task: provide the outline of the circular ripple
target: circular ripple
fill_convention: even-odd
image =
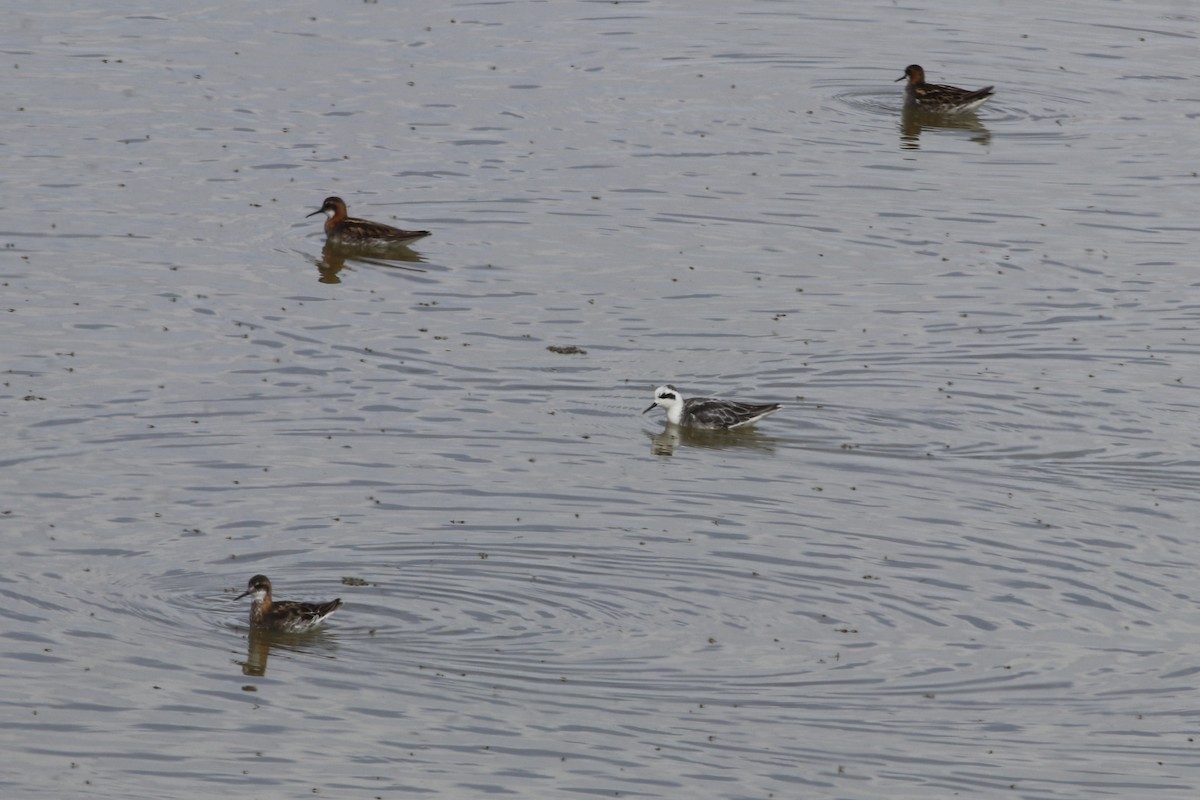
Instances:
[[[975,113],[961,115],[933,114],[920,116],[928,117],[930,124],[926,127],[936,127],[939,121],[948,127],[963,127],[954,123],[956,117],[980,125],[1020,122],[1043,123],[1047,121],[1068,120],[1079,112],[1079,107],[1089,105],[1087,101],[1078,96],[1023,86],[1017,91],[1006,91],[1000,86],[996,95]],[[835,85],[826,85],[832,92],[830,99],[840,107],[865,114],[898,118],[905,112],[903,91],[856,86],[839,88]],[[1050,131],[1017,131],[1016,136],[1040,135],[1057,139],[1078,138],[1083,134],[1071,134],[1060,128]]]
[[[538,691],[569,683],[574,698],[593,689],[607,697],[615,687],[622,692],[673,697],[719,691],[727,696],[730,681],[757,693],[764,683],[796,681],[798,664],[811,662],[811,657],[796,658],[801,637],[822,630],[811,621],[821,615],[804,611],[803,592],[823,583],[818,575],[773,564],[761,570],[730,553],[716,558],[698,545],[695,559],[657,553],[649,541],[645,547],[605,547],[442,544],[370,548],[372,561],[385,562],[371,576],[378,581],[347,601],[357,629],[339,628],[346,637],[368,632],[378,646],[362,656],[365,662],[381,660],[439,674],[475,678],[476,690],[491,691],[497,686]]]

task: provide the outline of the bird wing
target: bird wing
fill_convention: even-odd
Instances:
[[[688,410],[699,423],[722,427],[733,427],[741,424],[745,424],[747,420],[779,409],[778,404],[759,404],[703,398],[697,398],[692,401],[692,406]]]

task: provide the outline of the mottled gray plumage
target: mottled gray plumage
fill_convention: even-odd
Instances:
[[[655,390],[655,400],[642,414],[646,413],[657,407],[665,408],[670,424],[703,429],[731,429],[749,425],[780,409],[782,405],[731,401],[709,398],[698,398],[684,399],[679,391],[672,385],[662,385]]]

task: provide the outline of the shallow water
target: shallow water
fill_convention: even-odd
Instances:
[[[0,234],[6,448],[0,480],[6,561],[1,785],[4,795],[188,798],[230,789],[260,797],[450,795],[699,797],[1196,797],[1195,723],[1197,434],[1194,170],[1196,91],[1189,81],[1200,18],[1179,3],[819,8],[793,3],[702,1],[254,7],[222,3],[189,10],[61,4],[15,13],[0,40],[11,64]],[[718,435],[664,430],[661,412],[640,416],[658,383],[788,406],[753,430]],[[295,639],[249,637],[236,595],[256,572],[270,574],[281,597],[346,601],[321,634]],[[434,231],[400,261],[329,254],[311,211],[333,193],[357,216]],[[915,60],[938,82],[998,88],[977,116],[915,120],[901,112],[898,75]]]

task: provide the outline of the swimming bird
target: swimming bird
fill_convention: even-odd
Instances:
[[[310,217],[324,212],[327,216],[324,227],[328,243],[346,247],[375,248],[404,245],[430,235],[430,231],[411,231],[403,230],[381,223],[349,217],[346,204],[340,197],[332,196],[325,199],[321,208],[305,216]]]
[[[668,422],[675,425],[705,429],[731,429],[750,425],[780,409],[780,404],[759,404],[707,398],[684,399],[679,391],[673,385],[664,385],[656,388],[654,401],[642,414],[647,413],[657,407],[666,409]]]
[[[296,601],[274,601],[272,597],[272,586],[270,580],[264,575],[258,574],[249,579],[247,591],[234,599],[239,600],[247,596],[252,596],[252,603],[249,616],[250,627],[278,632],[299,633],[307,631],[317,626],[327,617],[343,605],[340,598],[324,603],[311,603]]]
[[[925,111],[940,113],[959,113],[974,110],[993,95],[993,87],[989,86],[976,90],[968,90],[950,86],[926,83],[924,69],[919,65],[913,64],[906,68],[903,75],[896,82],[907,79],[908,83],[905,88],[906,104]]]

